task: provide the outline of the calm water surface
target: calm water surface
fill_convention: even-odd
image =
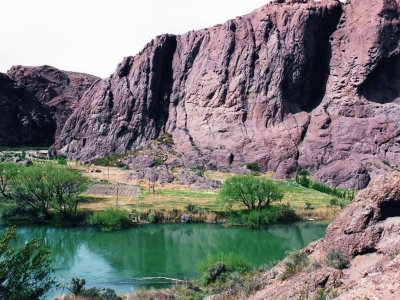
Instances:
[[[160,276],[187,279],[194,278],[196,274],[196,267],[200,261],[210,254],[221,252],[231,252],[246,257],[253,266],[259,266],[269,264],[284,257],[286,251],[296,248],[302,248],[312,241],[319,239],[324,235],[327,224],[314,222],[303,222],[299,223],[272,225],[263,230],[252,230],[236,227],[227,228],[220,225],[196,224],[149,225],[112,233],[102,233],[90,228],[18,227],[19,241],[23,242],[34,237],[42,237],[44,243],[52,248],[57,282],[69,282],[72,277],[86,278],[87,288],[92,286],[113,288],[118,292],[128,292],[145,283],[139,282],[134,278]],[[46,299],[52,299],[53,295],[62,293],[62,290],[50,292]]]

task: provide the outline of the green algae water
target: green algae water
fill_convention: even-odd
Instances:
[[[197,276],[196,271],[198,263],[208,255],[221,252],[232,253],[243,256],[255,267],[270,264],[283,258],[286,252],[295,248],[302,248],[309,243],[318,239],[324,235],[327,224],[315,222],[302,222],[298,223],[272,225],[262,230],[254,230],[238,227],[225,227],[221,225],[195,224],[188,224],[148,225],[119,232],[103,233],[91,228],[63,228],[31,226],[27,227],[19,227],[17,231],[20,243],[35,237],[42,237],[44,244],[51,247],[53,256],[56,281],[63,283],[67,283],[74,277],[84,278],[87,283],[86,287],[109,287],[120,293],[130,292],[139,287],[165,287],[166,281],[154,281],[150,282],[135,280],[141,277],[169,277],[183,279],[191,279]],[[52,299],[54,295],[59,295],[67,292],[60,289],[51,291],[45,299]]]

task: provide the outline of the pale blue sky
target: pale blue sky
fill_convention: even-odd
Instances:
[[[106,77],[113,72],[117,64],[126,56],[133,55],[140,51],[147,42],[157,35],[164,33],[172,33],[179,34],[194,29],[208,27],[249,12],[266,4],[269,0],[0,0],[2,3],[0,13],[0,72],[5,72],[13,65],[40,65],[47,64],[66,70],[85,72],[102,77]]]

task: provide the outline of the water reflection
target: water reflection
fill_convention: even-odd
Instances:
[[[255,266],[264,265],[283,258],[286,252],[294,248],[301,248],[310,242],[319,239],[324,235],[326,224],[310,223],[287,224],[273,225],[264,230],[251,230],[235,227],[228,228],[218,225],[195,224],[189,225],[150,225],[113,233],[101,233],[95,230],[86,228],[81,229],[67,228],[35,227],[24,227],[18,229],[20,243],[37,236],[43,237],[44,244],[51,246],[56,270],[57,279],[65,282],[76,276],[87,279],[88,285],[102,287],[110,287],[122,292],[131,290],[137,277],[160,276],[182,278],[193,278],[196,274],[196,265],[209,254],[221,252],[232,252],[244,256]]]

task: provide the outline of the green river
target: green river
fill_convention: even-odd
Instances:
[[[221,252],[231,252],[245,257],[254,266],[267,265],[284,257],[286,252],[294,248],[301,248],[324,235],[327,224],[316,222],[298,222],[300,223],[280,224],[272,225],[263,230],[254,230],[238,227],[225,227],[221,225],[195,224],[187,224],[148,225],[112,233],[102,233],[90,228],[64,228],[28,226],[18,228],[19,242],[23,242],[34,237],[42,237],[45,244],[51,247],[54,258],[55,276],[57,281],[67,283],[73,276],[86,279],[87,287],[110,287],[121,293],[129,292],[140,286],[162,286],[165,282],[146,282],[135,280],[135,278],[160,276],[184,279],[190,279],[196,277],[196,269],[199,262],[210,254]],[[63,290],[52,290],[45,299],[51,299],[56,294],[61,295]]]

